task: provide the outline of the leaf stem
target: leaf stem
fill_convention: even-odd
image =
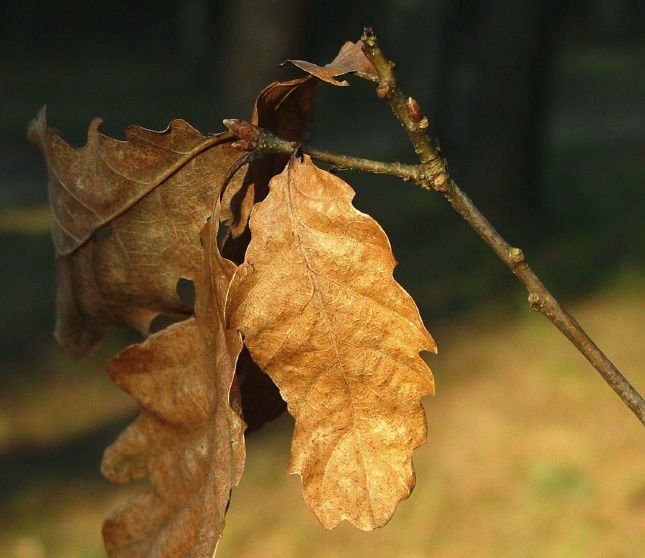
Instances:
[[[434,189],[436,177],[427,173],[428,169],[421,165],[411,165],[398,162],[389,163],[329,152],[279,138],[267,129],[258,127],[246,121],[226,119],[224,123],[238,140],[231,145],[243,151],[248,151],[247,155],[238,160],[228,173],[232,176],[242,166],[246,163],[268,154],[294,154],[299,149],[313,158],[330,164],[333,170],[355,170],[377,174],[384,174],[398,177],[406,181],[411,181],[427,189]]]
[[[306,146],[303,146],[303,151],[313,158],[330,164],[333,169],[338,171],[345,170],[358,170],[372,173],[389,175],[398,177],[406,181],[412,181],[430,190],[430,182],[419,165],[410,165],[398,162],[392,162],[392,163],[377,161],[329,152]]]
[[[464,192],[457,186],[448,173],[446,163],[427,135],[428,121],[421,113],[417,103],[410,97],[405,96],[399,85],[394,72],[394,64],[387,59],[379,47],[375,34],[370,28],[366,28],[361,39],[364,53],[377,70],[379,77],[377,96],[387,99],[394,113],[406,132],[425,170],[425,176],[430,179],[430,187],[443,193],[457,213],[461,215],[512,271],[529,292],[528,298],[531,309],[544,315],[578,350],[592,365],[645,426],[645,402],[642,397],[590,338],[578,323],[558,302],[528,265],[521,249],[510,246],[497,232]],[[429,182],[424,181],[427,188]]]

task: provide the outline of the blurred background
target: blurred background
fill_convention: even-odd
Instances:
[[[159,0],[152,2],[1,0],[0,11],[0,556],[23,558],[104,557],[100,533],[101,519],[138,489],[111,485],[98,472],[102,451],[137,413],[129,398],[110,383],[105,372],[107,360],[136,337],[120,330],[111,333],[96,356],[79,364],[63,356],[53,341],[55,280],[44,163],[25,138],[26,123],[47,103],[49,123],[75,145],[84,145],[89,120],[99,115],[104,133],[121,139],[130,123],[161,131],[174,118],[185,119],[204,133],[221,131],[223,118],[249,118],[256,95],[270,81],[298,76],[296,69],[278,67],[287,57],[327,64],[346,40],[358,41],[365,25],[373,26],[388,57],[396,62],[401,86],[422,105],[455,179],[508,241],[523,248],[532,267],[642,394],[645,390],[645,4],[640,0],[379,0],[368,2]],[[415,453],[418,486],[387,527],[369,535],[344,524],[330,533],[318,525],[299,495],[299,479],[283,475],[289,459],[290,419],[284,416],[248,438],[248,470],[233,497],[219,556],[251,557],[304,556],[633,557],[645,549],[645,433],[639,423],[575,350],[542,317],[529,312],[523,287],[440,196],[388,178],[347,173],[342,176],[357,189],[356,206],[376,217],[390,236],[399,264],[395,275],[416,300],[441,352],[427,359],[436,376],[437,396],[425,402],[430,429],[428,443]],[[388,107],[375,96],[372,84],[352,78],[350,88],[321,87],[310,143],[316,147],[376,159],[414,162],[414,154]]]

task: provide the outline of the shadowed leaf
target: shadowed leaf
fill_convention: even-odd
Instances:
[[[183,558],[212,558],[222,531],[231,489],[238,483],[243,469],[245,455],[239,393],[234,383],[234,371],[243,344],[238,332],[225,329],[223,313],[225,295],[235,266],[220,257],[209,224],[204,228],[205,264],[195,282],[197,301],[194,318],[172,325],[122,352],[110,364],[110,376],[119,386],[137,399],[143,408],[141,416],[106,450],[102,465],[103,475],[116,482],[126,482],[132,478],[150,477],[153,488],[116,510],[104,525],[104,537],[109,556],[121,558]]]
[[[257,98],[250,122],[255,125],[269,130],[279,137],[291,141],[303,141],[313,120],[313,110],[315,102],[315,95],[319,85],[319,81],[310,76],[285,82],[273,82],[263,89]],[[269,180],[282,171],[289,157],[282,155],[271,155],[250,163],[245,179],[228,186],[223,194],[222,209],[222,218],[228,220],[232,238],[236,239],[243,234],[247,226],[249,214],[255,202],[263,200],[267,193]]]
[[[161,313],[186,318],[193,310],[181,302],[176,292],[177,284],[181,278],[192,280],[203,261],[199,233],[212,211],[213,200],[224,176],[239,154],[230,144],[232,140],[228,133],[205,137],[184,121],[176,120],[163,132],[156,132],[133,126],[126,131],[127,142],[119,141],[100,135],[98,118],[90,126],[87,145],[78,149],[72,147],[47,127],[44,108],[30,126],[30,137],[44,153],[48,169],[50,202],[55,215],[53,235],[57,258],[57,314],[56,337],[65,351],[77,357],[85,357],[95,349],[110,323],[120,323],[146,333],[152,320]]]

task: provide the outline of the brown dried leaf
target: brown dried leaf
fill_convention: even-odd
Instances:
[[[353,190],[339,178],[315,167],[307,156],[304,163],[292,158],[283,173],[271,180],[269,196],[253,210],[250,222],[252,237],[244,263],[235,273],[227,303],[228,322],[241,330],[254,361],[273,378],[296,421],[289,472],[301,474],[305,499],[327,529],[346,519],[364,530],[386,524],[399,501],[408,496],[413,486],[412,450],[424,442],[426,434],[425,416],[419,397],[435,392],[432,375],[418,353],[422,350],[436,351],[435,343],[424,327],[412,298],[393,280],[394,259],[386,235],[374,220],[352,207]]]
[[[174,120],[165,131],[157,132],[134,126],[126,129],[126,141],[115,140],[98,132],[102,120],[97,118],[90,123],[87,145],[78,149],[71,147],[47,126],[45,107],[29,125],[29,138],[44,152],[50,177],[50,200],[56,218],[52,234],[57,254],[63,256],[70,254],[91,238],[97,230],[109,224],[182,168],[199,154],[217,145],[218,158],[235,160],[240,155],[226,143],[231,139],[228,133],[204,136],[183,120]],[[185,181],[179,183],[177,190],[186,186]],[[230,148],[222,153],[223,146]],[[207,169],[213,165],[203,165]]]
[[[286,82],[274,82],[264,88],[257,98],[250,122],[256,125],[269,130],[279,137],[291,141],[303,141],[313,120],[313,110],[319,81],[310,76]],[[244,180],[228,186],[223,194],[222,209],[223,218],[228,220],[232,238],[236,239],[242,235],[247,226],[249,214],[254,204],[264,198],[268,191],[268,183],[271,178],[282,171],[287,163],[288,157],[281,155],[271,155],[250,164]]]
[[[224,528],[224,518],[232,487],[238,484],[242,472],[245,454],[240,404],[231,394],[239,393],[233,384],[236,364],[242,345],[239,333],[225,328],[223,314],[224,300],[235,266],[220,256],[209,224],[204,229],[206,263],[195,281],[196,293],[195,317],[173,325],[155,334],[141,344],[131,346],[112,360],[109,370],[112,378],[120,387],[135,397],[143,407],[142,415],[106,450],[102,465],[102,473],[113,482],[126,482],[132,478],[151,477],[152,488],[116,510],[104,525],[104,537],[108,556],[122,558],[211,558]]]
[[[181,277],[192,280],[203,259],[199,233],[210,214],[215,194],[226,173],[239,154],[230,144],[232,140],[229,134],[204,136],[184,121],[174,120],[165,131],[156,132],[133,126],[127,129],[125,142],[106,137],[98,131],[100,120],[96,118],[90,126],[87,145],[78,149],[72,147],[47,127],[44,108],[30,125],[29,137],[44,153],[49,173],[50,202],[55,214],[55,222],[52,234],[57,253],[58,284],[56,337],[65,351],[78,357],[88,356],[97,346],[109,324],[117,322],[147,333],[151,321],[161,313],[173,316],[187,316],[193,311],[181,302],[175,290]]]
[[[250,121],[257,126],[268,129],[280,138],[292,141],[302,141],[306,138],[310,126],[313,121],[313,111],[315,103],[315,96],[319,86],[319,82],[310,76],[284,82],[274,82],[265,87],[258,97]]]
[[[379,81],[378,73],[372,64],[365,56],[362,50],[362,42],[358,41],[355,43],[348,41],[342,47],[335,59],[330,63],[322,67],[306,61],[300,60],[287,60],[306,72],[328,83],[338,86],[349,86],[349,82],[345,80],[341,81],[334,79],[337,77],[349,73],[353,73],[362,78],[375,82]]]

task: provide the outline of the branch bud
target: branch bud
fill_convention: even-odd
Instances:
[[[392,95],[392,91],[391,87],[387,84],[382,84],[377,87],[376,92],[376,93],[378,97],[384,99],[382,98],[389,99]]]
[[[407,113],[413,122],[417,123],[421,122],[423,116],[421,108],[417,101],[411,97],[408,97],[406,105]]]
[[[259,139],[261,135],[261,129],[258,127],[246,121],[237,119],[224,119],[223,122],[230,132],[239,139],[232,144],[232,146],[239,150],[248,151],[253,151],[258,147]]]

